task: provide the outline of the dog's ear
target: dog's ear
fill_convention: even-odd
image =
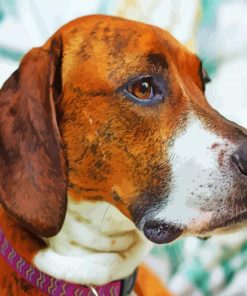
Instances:
[[[45,48],[36,48],[31,50],[23,59],[18,70],[13,73],[3,86],[0,92],[0,202],[10,215],[35,234],[46,237],[52,236],[58,233],[64,221],[67,204],[67,187],[66,164],[56,117],[55,104],[61,92],[62,40],[58,37],[51,40]]]

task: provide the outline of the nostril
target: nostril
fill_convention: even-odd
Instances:
[[[243,174],[247,175],[247,141],[246,141],[244,142],[243,142],[238,150],[232,154],[232,159],[235,164],[236,164],[239,169]]]

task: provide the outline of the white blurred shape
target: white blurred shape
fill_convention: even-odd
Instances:
[[[247,1],[240,1],[234,1],[224,2],[224,5],[220,5],[217,17],[217,25],[216,23],[217,31],[217,42],[218,52],[221,57],[227,58],[231,58],[235,55],[246,54],[247,50]]]

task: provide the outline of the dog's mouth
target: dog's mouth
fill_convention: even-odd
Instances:
[[[203,226],[199,227],[198,225],[191,231],[190,227],[186,227],[178,226],[172,223],[165,222],[159,221],[147,221],[144,225],[143,230],[144,234],[148,239],[154,243],[159,244],[165,244],[170,243],[180,237],[184,233],[195,235],[202,237],[206,236],[207,237],[211,236],[211,234],[219,232],[227,232],[233,230],[242,226],[242,224],[247,223],[247,209],[245,211],[230,218],[225,214],[216,216],[211,218],[210,221]]]
[[[230,218],[227,217],[229,217],[229,213],[228,215],[220,215],[214,220],[210,223],[210,227],[209,231],[214,231],[220,229],[226,229],[231,230],[231,228],[235,228],[234,229],[244,223],[247,223],[247,210],[244,211]]]

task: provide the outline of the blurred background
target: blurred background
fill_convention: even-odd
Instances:
[[[180,41],[199,55],[212,81],[206,88],[206,96],[210,103],[221,113],[228,118],[246,127],[247,125],[247,0],[107,0],[41,0],[0,0],[0,86],[17,67],[22,56],[31,48],[40,45],[63,24],[79,16],[98,13],[103,14],[116,15],[152,24],[168,30]],[[230,296],[242,296],[247,295],[247,228],[230,235],[217,237],[204,241],[194,238],[186,238],[170,245],[154,247],[151,255],[146,258],[146,262],[176,295],[189,296],[211,295]]]

